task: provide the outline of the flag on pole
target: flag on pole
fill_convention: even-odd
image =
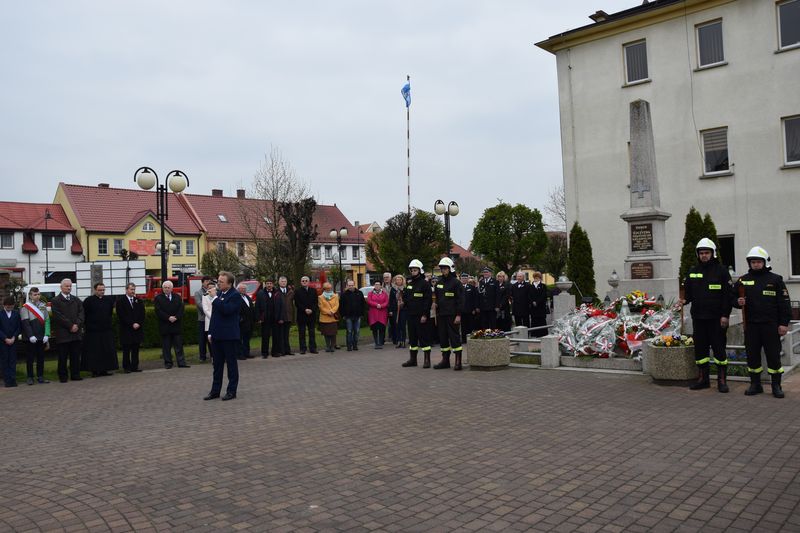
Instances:
[[[407,109],[409,106],[410,108],[411,100],[411,95],[410,78],[401,90],[401,93],[405,101]]]

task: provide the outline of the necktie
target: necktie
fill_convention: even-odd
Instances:
[[[132,308],[133,306],[134,300],[132,299],[134,298],[129,298],[129,301]]]

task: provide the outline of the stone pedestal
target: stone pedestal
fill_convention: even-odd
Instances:
[[[650,375],[654,381],[674,382],[683,383],[697,379],[698,371],[694,356],[694,347],[659,347],[653,346],[649,341],[643,344],[642,354],[643,372]]]
[[[541,338],[541,345],[540,343],[541,355],[540,364],[541,368],[557,368],[560,364],[561,353],[557,335],[548,335]]]
[[[553,319],[554,321],[566,315],[575,309],[575,297],[567,292],[563,290],[560,294],[553,296]]]
[[[498,338],[494,339],[470,339],[467,348],[467,363],[471,370],[498,370],[507,368],[510,362],[510,347],[508,338]]]

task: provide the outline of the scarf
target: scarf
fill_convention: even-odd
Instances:
[[[323,294],[323,298],[324,296],[325,300],[330,300],[333,298],[334,294],[332,291],[324,291]]]

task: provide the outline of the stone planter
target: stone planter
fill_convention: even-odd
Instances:
[[[510,347],[508,338],[498,338],[494,339],[470,339],[466,347],[466,361],[471,370],[498,370],[507,368],[510,362]]]
[[[697,366],[695,362],[693,346],[669,347],[657,347],[648,342],[643,345],[642,354],[643,372],[650,375],[657,382],[662,381],[667,382],[671,381],[683,383],[697,379],[698,373]]]

